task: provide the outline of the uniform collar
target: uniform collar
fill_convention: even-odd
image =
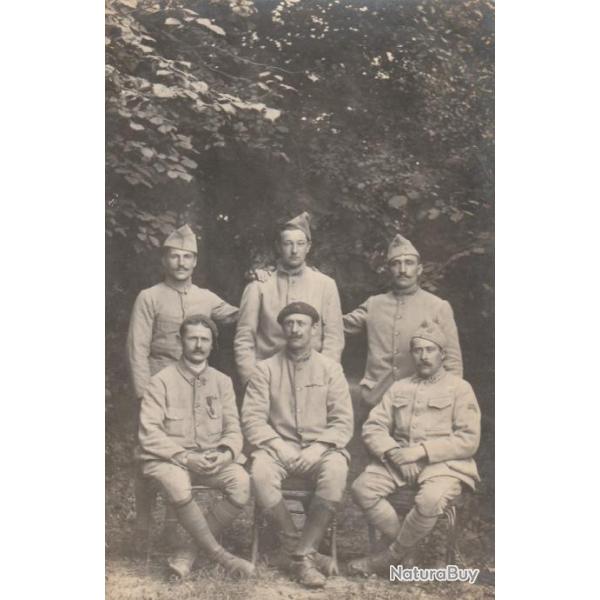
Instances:
[[[428,378],[422,378],[416,374],[412,377],[412,381],[416,383],[420,383],[424,385],[430,385],[438,382],[445,377],[447,373],[443,365],[434,375]]]
[[[299,363],[303,363],[307,361],[311,358],[313,350],[309,349],[306,353],[298,357],[294,357],[290,355],[286,350],[285,352],[286,359],[295,364]]]
[[[177,363],[177,369],[184,379],[192,386],[195,380],[205,378],[207,374],[208,366],[207,361],[203,370],[198,373],[196,373],[190,369],[183,356]]]
[[[393,289],[389,292],[394,298],[413,295],[418,291],[420,290],[420,285],[419,287],[418,283],[412,287],[406,290],[393,290]]]
[[[192,284],[191,279],[185,286],[179,287],[179,288],[172,285],[165,280],[163,281],[164,285],[180,294],[187,294],[191,288]]]
[[[306,263],[295,269],[288,269],[283,266],[281,262],[278,262],[277,269],[278,273],[288,276],[297,276],[303,274],[306,268]]]

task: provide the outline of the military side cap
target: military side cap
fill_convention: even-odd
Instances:
[[[411,338],[411,341],[416,338],[426,339],[438,345],[443,350],[446,346],[446,339],[445,335],[437,322],[433,321],[429,321],[425,320],[413,334]]]
[[[170,247],[186,251],[193,252],[197,254],[198,250],[196,236],[189,226],[186,224],[171,233],[164,242],[163,247]]]
[[[297,229],[303,232],[308,240],[311,241],[311,235],[310,224],[311,218],[308,212],[305,211],[299,215],[288,221],[283,224],[282,230],[289,229]]]
[[[389,262],[401,255],[413,255],[420,256],[419,253],[410,241],[399,234],[397,234],[389,245],[387,258],[388,262]]]
[[[311,317],[313,324],[319,322],[319,315],[316,309],[311,305],[305,302],[297,301],[289,304],[282,309],[278,315],[277,320],[280,325],[282,325],[285,318],[290,315],[295,314],[303,314]]]

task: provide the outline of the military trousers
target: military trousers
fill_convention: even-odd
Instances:
[[[232,503],[240,507],[245,506],[250,500],[250,483],[249,476],[245,469],[238,463],[231,463],[225,466],[214,475],[201,475],[190,471],[186,468],[167,461],[153,460],[142,462],[142,473],[156,481],[160,484],[170,502],[175,505],[183,505],[192,498],[192,485],[203,485],[223,492]]]
[[[282,498],[281,488],[283,480],[290,476],[306,479],[313,483],[315,487],[314,493],[321,498],[333,502],[341,502],[345,490],[348,472],[348,461],[345,455],[338,450],[334,449],[327,450],[313,466],[305,474],[297,474],[289,470],[283,465],[272,451],[265,449],[259,449],[252,454],[251,476],[253,490],[257,501],[263,509],[268,509],[278,504]],[[290,444],[300,450],[300,445]]]

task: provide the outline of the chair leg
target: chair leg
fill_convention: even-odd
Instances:
[[[145,569],[147,573],[149,570],[152,546],[151,539],[153,524],[153,511],[156,500],[156,490],[152,488],[152,492],[148,500],[148,512],[146,524],[146,531],[144,532],[145,538],[144,542],[145,548]]]
[[[255,501],[254,512],[253,524],[252,531],[252,537],[251,560],[252,564],[256,565],[258,560],[259,550],[259,543],[260,529],[262,524],[263,514],[258,505]]]
[[[134,479],[135,521],[135,525],[136,535],[141,535],[144,539],[150,523],[156,490],[152,483],[140,473],[136,472]]]
[[[339,569],[337,553],[337,515],[334,514],[331,523],[331,554],[333,562],[332,575],[339,576]]]
[[[448,524],[448,541],[446,551],[446,565],[455,564],[457,551],[457,535],[458,531],[457,522],[457,512],[455,507],[451,506],[446,508],[444,512],[447,518]]]
[[[375,527],[369,523],[368,526],[368,534],[369,552],[372,553],[375,551],[375,547],[377,542],[377,531]]]

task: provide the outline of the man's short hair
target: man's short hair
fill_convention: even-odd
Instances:
[[[180,327],[179,332],[181,338],[184,338],[186,327],[194,325],[202,325],[211,330],[213,343],[215,345],[218,337],[218,330],[213,320],[209,317],[205,315],[201,314],[194,314],[196,315],[191,315],[185,318]]]

